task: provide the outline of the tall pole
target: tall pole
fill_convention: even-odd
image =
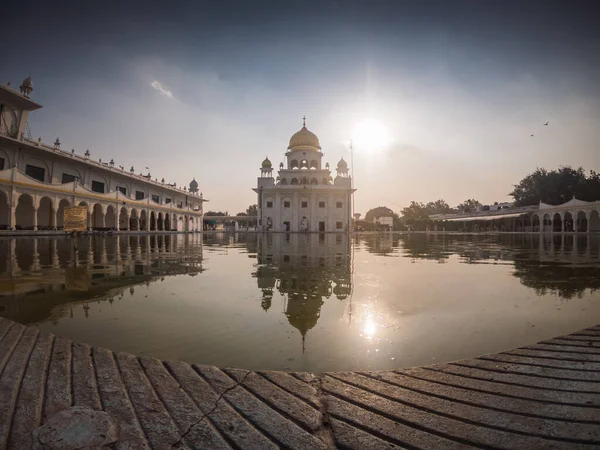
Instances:
[[[354,178],[353,155],[353,144],[351,139],[350,143],[351,161],[351,189],[352,203],[351,222],[349,223],[353,224],[354,216],[355,212],[354,203],[354,191],[353,193],[354,185]],[[354,228],[352,225],[352,232]]]

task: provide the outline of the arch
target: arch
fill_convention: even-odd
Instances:
[[[328,179],[327,178],[323,178],[322,182],[323,182],[324,185],[328,185],[329,183]]]
[[[541,231],[540,226],[540,218],[538,214],[533,214],[531,220],[532,231],[538,232],[536,231]]]
[[[5,160],[5,162],[3,170],[6,170],[14,167],[13,157],[12,157],[6,149],[0,148],[0,157],[3,157]],[[14,157],[15,153],[11,152]]]
[[[46,230],[55,227],[53,216],[53,203],[51,198],[45,196],[40,199],[39,204],[37,211],[37,223],[38,229]]]
[[[563,227],[563,231],[567,232],[571,232],[574,231],[574,221],[573,217],[571,213],[567,211],[564,215],[563,219],[564,223]]]
[[[290,161],[290,168],[293,169],[297,169],[299,166],[298,161],[295,159]]]
[[[311,160],[310,163],[310,168],[313,169],[318,169],[318,162],[315,160]]]
[[[105,226],[105,216],[103,210],[102,205],[98,203],[95,203],[92,209],[92,228],[104,228]]]
[[[303,169],[307,169],[308,167],[308,161],[306,159],[302,159],[304,160],[301,160],[300,164],[300,168]]]
[[[171,231],[171,222],[170,213],[165,213],[164,220],[164,230],[167,231]]]
[[[137,209],[133,208],[130,213],[129,224],[129,230],[139,230],[139,219]]]
[[[188,226],[186,231],[193,231],[194,229],[194,218],[190,216],[189,218],[188,216]]]
[[[162,212],[160,212],[158,213],[157,222],[157,230],[160,231],[164,231],[164,221]]]
[[[111,205],[110,204],[107,208],[105,216],[105,225],[103,225],[107,228],[113,229],[117,229],[117,216],[116,218],[115,208]]]
[[[287,185],[288,183],[287,178],[282,178],[280,182],[281,185]]]
[[[588,222],[589,226],[588,227],[588,231],[599,232],[600,230],[600,212],[597,210],[592,210],[589,216]]]
[[[157,229],[157,220],[156,215],[154,211],[151,211],[150,216],[150,230],[152,231],[156,231]]]
[[[584,211],[579,211],[576,216],[576,226],[575,231],[580,232],[587,232],[588,228],[588,214]]]
[[[314,177],[310,180],[310,184],[313,185],[318,185],[318,181],[316,177],[315,179]]]
[[[119,225],[118,223],[119,230],[127,230],[128,228],[128,220],[129,220],[128,216],[128,212],[127,208],[124,206],[120,209],[119,214]]]
[[[140,214],[140,218],[139,222],[140,224],[139,226],[140,230],[146,231],[148,230],[147,223],[148,220],[146,210],[141,210]]]
[[[559,213],[555,213],[553,217],[552,226],[553,226],[552,231],[555,232],[562,232],[563,220]]]
[[[57,213],[57,228],[61,230],[64,226],[64,212],[65,208],[71,207],[71,203],[66,199],[61,199],[58,206]]]
[[[8,194],[4,191],[0,189],[0,229],[9,229],[10,215],[10,209],[8,205]]]
[[[543,217],[543,222],[541,226],[542,226],[542,231],[545,232],[549,231],[551,228],[551,219],[550,215],[546,213]]]
[[[16,230],[30,230],[34,229],[34,202],[32,196],[28,194],[21,194],[18,200],[17,206],[15,214],[16,222]]]
[[[298,179],[296,178],[292,178],[291,183],[289,184],[294,185],[298,185]]]

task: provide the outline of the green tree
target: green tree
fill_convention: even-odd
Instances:
[[[205,216],[226,216],[229,214],[219,211],[220,212],[208,211],[209,212],[205,213]]]
[[[514,198],[516,206],[534,205],[542,202],[555,205],[563,203],[575,197],[580,200],[589,201],[600,200],[600,175],[592,170],[587,177],[583,168],[574,169],[568,166],[549,171],[539,167],[532,173],[523,178],[519,183],[513,186],[513,190],[508,194]]]

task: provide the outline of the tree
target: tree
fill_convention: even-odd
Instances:
[[[459,212],[466,212],[464,213],[472,212],[476,211],[479,206],[481,206],[480,202],[474,199],[468,199],[457,205],[455,209]]]
[[[205,213],[205,216],[226,216],[229,214],[221,212],[207,211],[209,212]]]
[[[401,226],[400,222],[399,215],[389,208],[384,206],[380,206],[375,208],[370,209],[365,215],[364,220],[372,223],[376,218],[382,217],[393,217],[393,228],[397,230],[399,226]]]
[[[249,216],[257,216],[258,214],[258,205],[256,204],[251,204],[246,210],[246,214]]]
[[[539,168],[522,179],[509,194],[514,198],[516,206],[536,205],[540,202],[556,205],[564,203],[574,197],[586,201],[593,201],[600,200],[600,175],[592,170],[587,177],[582,167],[575,169],[565,166],[551,171]]]

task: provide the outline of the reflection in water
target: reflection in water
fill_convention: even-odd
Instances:
[[[600,313],[600,235],[513,235],[489,236],[402,234],[359,235],[350,240],[338,234],[209,234],[205,235],[89,236],[75,240],[68,238],[0,238],[0,315],[68,338],[123,351],[200,363],[260,369],[318,370],[386,369],[455,359],[507,349],[593,325]]]
[[[258,238],[258,266],[255,274],[258,285],[262,292],[261,306],[266,312],[271,307],[274,289],[278,291],[285,299],[284,312],[290,325],[299,331],[302,337],[302,348],[304,353],[306,334],[317,324],[324,300],[333,296],[341,301],[349,297],[352,288],[350,241],[340,235],[319,235],[318,239],[311,235],[287,234],[282,238],[268,234]]]
[[[67,314],[67,309],[58,307],[73,302],[91,300],[98,301],[107,300],[112,303],[116,296],[122,296],[126,290],[133,294],[136,285],[152,283],[170,275],[188,274],[192,276],[202,271],[202,238],[198,235],[177,235],[125,236],[117,235],[112,237],[90,236],[82,237],[76,240],[69,238],[24,238],[0,239],[0,315],[24,324],[41,321],[50,317],[55,324],[61,316]]]

